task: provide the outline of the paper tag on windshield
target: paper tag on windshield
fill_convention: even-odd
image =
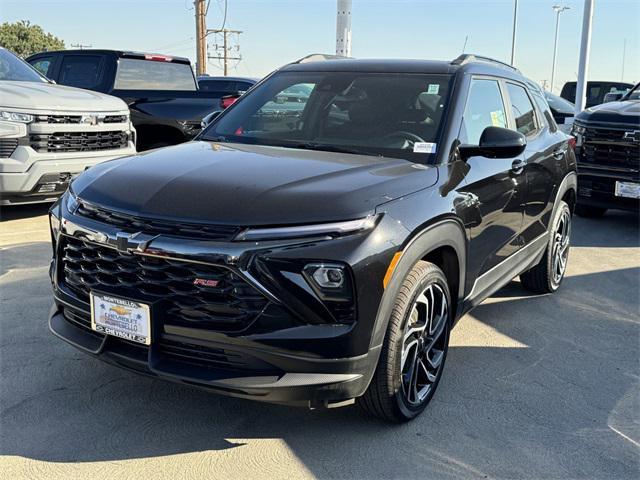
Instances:
[[[429,84],[428,87],[427,93],[430,94],[437,95],[439,92],[439,84]]]
[[[436,153],[436,143],[420,142],[416,142],[414,143],[413,152],[416,153]]]

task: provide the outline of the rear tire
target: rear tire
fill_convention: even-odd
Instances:
[[[356,401],[359,407],[369,415],[393,422],[406,422],[416,417],[424,410],[434,394],[442,375],[448,347],[451,322],[451,307],[450,294],[445,275],[436,265],[420,260],[407,275],[397,295],[389,322],[377,368],[365,394]]]
[[[607,210],[606,208],[598,207],[583,205],[578,204],[575,208],[575,212],[578,216],[586,218],[600,218],[605,214]]]
[[[558,289],[564,277],[568,261],[570,246],[571,224],[571,212],[567,202],[561,201],[558,209],[552,223],[551,234],[544,255],[538,264],[520,275],[520,280],[525,288],[535,293],[553,293]]]

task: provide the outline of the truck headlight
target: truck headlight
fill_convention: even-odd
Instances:
[[[31,123],[34,119],[33,115],[25,113],[6,111],[0,111],[0,120],[11,121],[9,122],[27,123]]]

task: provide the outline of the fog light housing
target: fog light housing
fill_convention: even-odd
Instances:
[[[312,278],[320,288],[326,288],[330,289],[339,288],[344,284],[344,272],[342,268],[337,266],[317,266],[312,273]]]

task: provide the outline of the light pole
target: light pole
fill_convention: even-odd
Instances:
[[[511,59],[510,63],[513,67],[514,65],[515,54],[516,38],[517,18],[518,4],[518,0],[514,0],[514,6],[513,27],[512,36],[511,55]]]
[[[570,7],[566,6],[555,5],[552,7],[556,14],[555,40],[554,44],[553,59],[551,76],[550,85],[550,90],[553,94],[555,75],[557,49],[559,29],[559,21],[560,13],[566,10],[570,9]]]

